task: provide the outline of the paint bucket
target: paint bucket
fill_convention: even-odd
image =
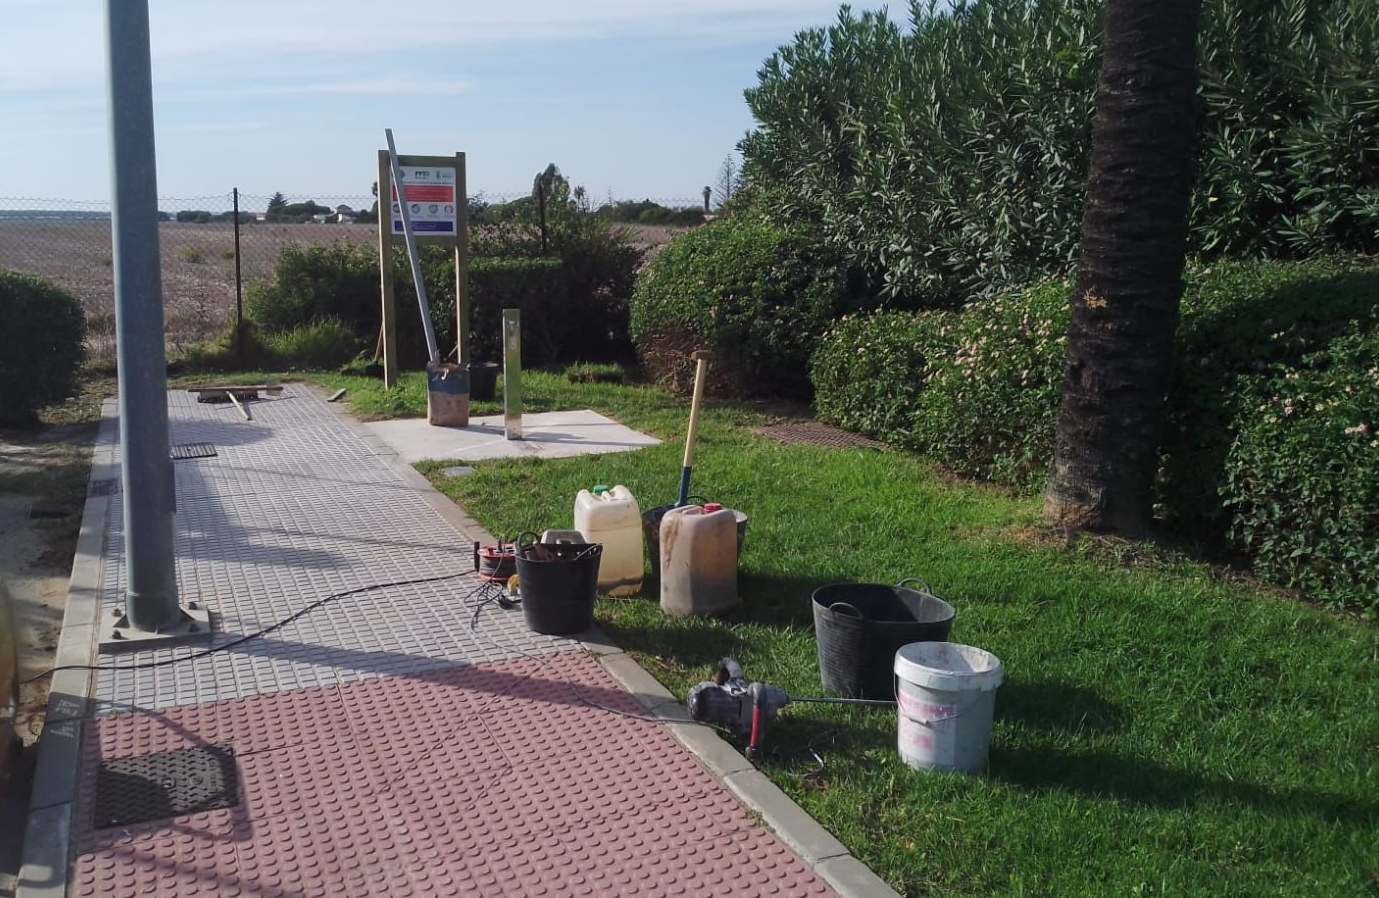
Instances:
[[[945,642],[918,642],[903,647],[894,655],[894,670],[898,716],[898,749],[904,764],[919,770],[950,770],[976,773],[987,767],[994,712],[995,693],[1003,680],[1003,665],[995,655],[975,647]]]
[[[569,635],[585,631],[593,625],[593,614],[602,545],[575,543],[533,543],[518,546],[516,552],[516,569],[520,584],[521,603],[528,628],[534,632],[549,635]]]
[[[427,365],[427,422],[433,426],[452,427],[467,427],[469,422],[469,383],[467,367],[452,363],[444,362]]]
[[[822,683],[828,693],[846,698],[889,699],[894,696],[893,665],[896,652],[903,646],[914,642],[948,640],[956,613],[951,605],[933,594],[921,580],[909,577],[893,586],[870,583],[840,583],[821,586],[811,594],[818,659]]]

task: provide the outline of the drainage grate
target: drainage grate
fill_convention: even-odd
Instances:
[[[208,443],[188,443],[173,445],[171,451],[172,460],[181,460],[198,458],[213,457],[217,455],[217,451],[213,445]]]
[[[755,428],[755,434],[786,444],[807,444],[839,449],[856,449],[860,448],[882,450],[886,448],[885,444],[861,435],[813,421],[805,421]]]
[[[208,745],[192,748],[111,759],[101,763],[97,769],[94,824],[96,829],[139,823],[235,806],[239,801],[237,771],[232,747]]]
[[[118,478],[101,478],[91,481],[88,490],[88,495],[92,497],[97,497],[113,495],[118,490],[119,482]]]

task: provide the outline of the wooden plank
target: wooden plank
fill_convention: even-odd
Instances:
[[[232,391],[242,394],[249,393],[265,392],[276,395],[281,393],[284,388],[282,384],[207,384],[187,387],[187,392],[198,393],[224,393]]]

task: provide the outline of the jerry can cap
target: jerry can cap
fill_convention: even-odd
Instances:
[[[593,486],[590,492],[594,495],[601,495],[610,491],[610,487],[606,485],[601,484]]]
[[[723,506],[719,503],[706,503],[703,507],[703,511],[706,513],[712,513],[723,509]]]

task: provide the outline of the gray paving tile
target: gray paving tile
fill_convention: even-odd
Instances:
[[[281,398],[252,403],[253,422],[177,391],[168,395],[173,442],[209,442],[217,447],[216,457],[178,461],[177,575],[181,599],[202,602],[213,612],[217,631],[210,656],[152,667],[146,665],[195,655],[207,647],[191,645],[103,657],[95,688],[96,714],[159,708],[348,682],[367,677],[416,673],[444,665],[498,661],[573,647],[572,641],[530,634],[519,612],[487,606],[472,627],[475,586],[470,539],[446,520],[307,388],[289,385]],[[124,589],[122,495],[110,497],[104,553],[101,605],[110,610],[122,604]],[[445,581],[388,586],[341,597],[262,638],[220,649],[332,594],[379,584],[459,574]],[[107,448],[118,458],[118,444]]]

